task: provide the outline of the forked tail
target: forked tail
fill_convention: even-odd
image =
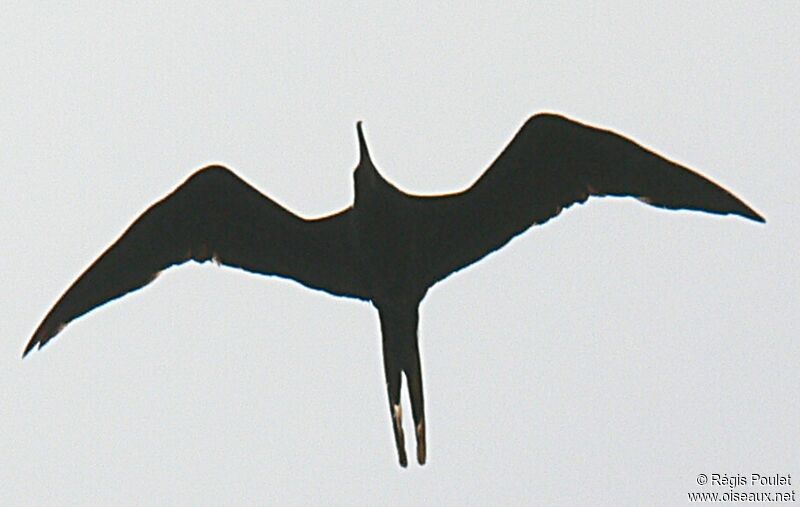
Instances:
[[[407,461],[402,424],[401,392],[402,376],[404,372],[408,386],[417,443],[417,461],[422,466],[426,460],[425,423],[422,377],[417,339],[418,311],[417,303],[412,305],[395,305],[383,306],[379,308],[382,336],[384,366],[391,419],[400,466],[407,467]]]

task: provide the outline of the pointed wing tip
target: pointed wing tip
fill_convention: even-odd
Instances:
[[[31,352],[35,349],[39,350],[53,337],[45,337],[41,331],[37,330],[26,346],[22,354],[23,359]]]
[[[28,343],[25,348],[22,354],[21,358],[23,359],[36,347],[39,342],[34,336]]]
[[[43,323],[34,333],[27,344],[22,354],[22,360],[32,351],[36,348],[40,349],[47,339],[43,339]]]
[[[55,329],[51,326],[46,326],[47,322],[47,318],[37,329],[26,346],[22,354],[23,359],[32,351],[35,349],[40,350],[54,337],[58,334],[66,327],[66,323],[62,323],[55,327]]]
[[[741,209],[733,211],[731,212],[744,218],[760,223],[766,223],[766,219],[760,214],[745,204],[740,201]]]
[[[723,210],[710,210],[702,208],[699,208],[699,210],[717,215],[724,216],[732,215],[736,216],[759,223],[766,223],[766,219],[761,215],[749,208],[731,210],[733,209]]]

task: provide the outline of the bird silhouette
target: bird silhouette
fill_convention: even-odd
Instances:
[[[251,272],[290,278],[308,287],[340,296],[370,301],[378,311],[382,336],[382,350],[391,421],[400,465],[407,466],[400,399],[403,374],[407,381],[417,446],[417,463],[426,463],[426,433],[422,379],[417,336],[419,304],[433,284],[493,252],[530,227],[542,224],[573,204],[585,202],[590,196],[631,196],[656,207],[738,215],[762,223],[764,219],[734,195],[699,174],[665,158],[614,132],[586,125],[559,115],[542,112],[529,119],[483,175],[465,190],[452,194],[423,196],[406,194],[381,177],[370,157],[360,121],[356,124],[361,159],[354,171],[355,199],[351,207],[319,219],[303,219],[280,206],[224,167],[215,164],[195,172],[174,191],[147,209],[65,292],[41,322],[23,352],[23,358],[35,347],[42,347],[74,319],[107,302],[147,285],[163,270],[190,260],[202,263],[209,260]]]

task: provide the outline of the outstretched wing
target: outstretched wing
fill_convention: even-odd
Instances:
[[[305,220],[291,213],[262,194],[224,167],[212,166],[195,173],[173,192],[146,210],[72,285],[56,303],[38,327],[26,347],[23,356],[35,347],[44,345],[72,320],[107,302],[149,284],[164,269],[192,259],[203,262],[212,258],[218,262],[253,272],[291,278],[307,286],[337,295],[367,299],[356,270],[354,238],[349,209],[321,219]]]
[[[414,209],[425,252],[420,260],[427,279],[431,284],[487,255],[533,225],[544,223],[572,204],[585,202],[589,196],[632,196],[651,205],[671,209],[688,209],[720,214],[735,214],[764,223],[763,218],[731,193],[697,173],[665,158],[616,133],[582,124],[559,115],[539,114],[529,119],[507,147],[478,181],[464,192],[442,196],[419,198]]]

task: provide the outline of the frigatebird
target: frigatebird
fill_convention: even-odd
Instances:
[[[407,382],[417,443],[417,462],[426,463],[425,421],[422,378],[418,346],[418,306],[432,285],[496,250],[533,225],[543,224],[571,205],[584,202],[591,196],[631,196],[656,207],[738,215],[762,223],[765,219],[731,193],[692,170],[667,159],[621,135],[547,112],[532,116],[479,179],[463,191],[445,195],[414,195],[405,193],[383,178],[371,160],[360,121],[356,126],[361,159],[354,171],[355,198],[352,206],[323,218],[304,219],[286,210],[223,166],[215,165],[198,170],[168,195],[150,207],[69,287],[41,322],[24,350],[23,357],[37,346],[41,348],[72,320],[116,298],[149,284],[166,268],[192,260],[202,263],[208,260],[260,274],[290,278],[306,286],[336,295],[369,301],[378,311],[382,336],[382,349],[391,420],[400,466],[407,466],[400,399],[403,374]]]

